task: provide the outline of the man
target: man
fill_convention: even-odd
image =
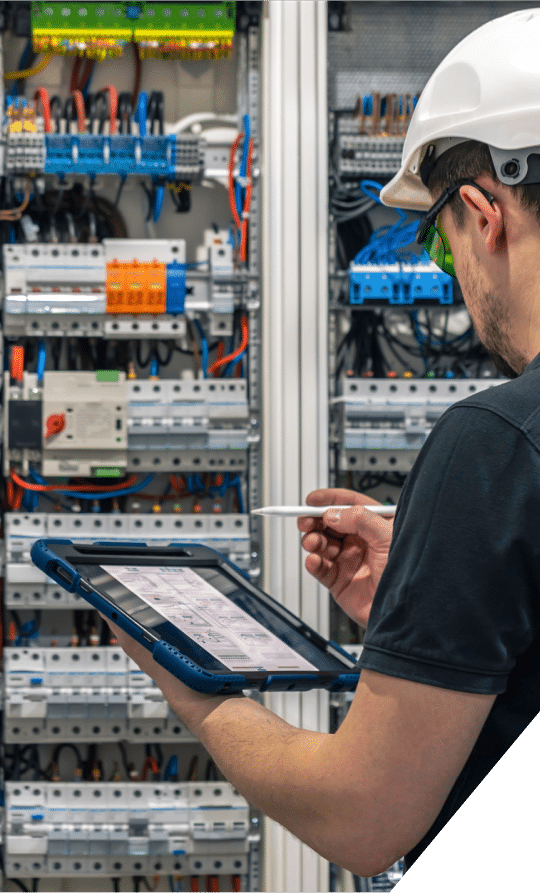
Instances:
[[[369,498],[344,490],[319,490],[307,497],[310,504],[352,504],[350,509],[327,511],[322,520],[299,519],[308,568],[350,616],[367,627],[358,688],[344,723],[333,736],[294,729],[260,705],[244,697],[215,697],[195,694],[154,663],[146,651],[117,631],[121,644],[157,682],[172,707],[203,743],[227,778],[249,800],[328,859],[363,877],[378,874],[405,853],[409,865],[473,790],[540,709],[540,355],[540,207],[538,203],[540,171],[540,9],[500,18],[477,30],[454,49],[434,73],[420,99],[405,143],[402,168],[382,194],[387,203],[426,211],[434,201],[418,236],[441,266],[457,274],[477,332],[511,380],[449,408],[434,430],[404,486],[394,524],[361,508]]]

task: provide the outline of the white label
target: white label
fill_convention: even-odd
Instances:
[[[103,569],[228,668],[235,671],[317,672],[317,668],[225,596],[192,569],[187,567],[111,566],[102,565]]]

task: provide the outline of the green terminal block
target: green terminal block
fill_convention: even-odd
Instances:
[[[36,0],[31,5],[33,46],[35,51],[59,54],[84,54],[97,59],[121,55],[124,45],[133,41],[138,44],[141,57],[188,58],[222,58],[230,55],[235,27],[236,3],[231,0],[216,2],[101,2],[83,2]]]

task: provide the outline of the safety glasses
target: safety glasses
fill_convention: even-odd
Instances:
[[[438,219],[441,211],[456,192],[464,185],[472,185],[480,191],[492,205],[494,197],[480,186],[474,180],[464,179],[446,188],[441,195],[429,210],[421,221],[416,234],[416,242],[424,247],[432,261],[442,270],[451,276],[455,277],[454,263],[450,246],[446,235],[442,226],[442,222]]]

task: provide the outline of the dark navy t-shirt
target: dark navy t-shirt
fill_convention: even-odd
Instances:
[[[471,754],[430,831],[405,859],[410,866],[540,710],[540,354],[529,364],[520,377],[474,395],[448,409],[433,430],[408,477],[399,500],[388,563],[376,592],[359,664],[374,671],[458,691],[498,695]]]

